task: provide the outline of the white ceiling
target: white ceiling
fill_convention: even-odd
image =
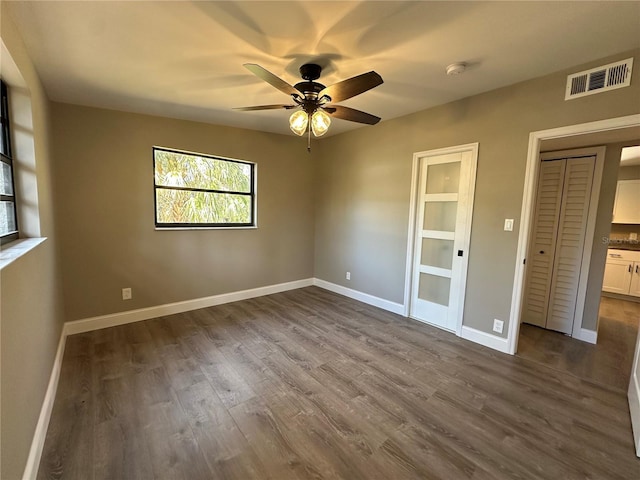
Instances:
[[[236,112],[231,107],[290,102],[285,95],[243,69],[242,63],[257,63],[294,85],[299,79],[298,66],[312,60],[326,67],[319,81],[327,85],[373,69],[383,77],[384,84],[342,104],[389,119],[580,64],[640,46],[640,2],[432,2],[428,1],[270,2],[103,2],[86,0],[81,2],[49,1],[4,2],[17,25],[51,100],[290,134],[287,111]],[[464,75],[446,77],[445,66],[460,61],[470,64]],[[335,119],[329,133],[336,134],[362,125]]]

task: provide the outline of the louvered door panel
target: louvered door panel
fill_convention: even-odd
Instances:
[[[559,216],[560,212],[566,160],[542,162],[540,169],[531,251],[528,257],[529,267],[525,291],[522,321],[545,328],[548,309]]]
[[[547,317],[546,328],[562,332],[571,335],[575,312],[582,260],[595,163],[595,157],[567,159],[559,220],[555,253]]]

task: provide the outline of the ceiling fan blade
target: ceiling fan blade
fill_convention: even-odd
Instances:
[[[245,111],[265,110],[280,109],[291,109],[297,107],[296,105],[273,104],[275,105],[248,106],[250,107],[237,107],[233,108],[234,110]]]
[[[243,66],[255,75],[284,93],[288,95],[298,95],[301,93],[294,88],[294,87],[270,72],[259,65],[255,64],[250,64],[248,63]]]
[[[340,102],[353,97],[373,88],[383,83],[382,77],[374,71],[371,71],[342,81],[327,87],[318,93],[318,99],[325,95],[329,96],[332,102]]]
[[[322,108],[333,117],[350,121],[372,125],[377,124],[381,119],[378,117],[365,112],[348,107],[337,105],[329,105]]]

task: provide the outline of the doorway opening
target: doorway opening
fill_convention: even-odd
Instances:
[[[519,235],[516,266],[515,270],[508,336],[508,353],[516,354],[522,312],[525,275],[527,271],[526,258],[528,252],[533,220],[537,181],[540,167],[540,153],[543,147],[547,150],[560,150],[595,145],[607,145],[612,143],[628,141],[640,137],[640,115],[629,116],[534,132],[530,134]],[[603,275],[607,245],[594,241],[593,248],[599,247],[602,256],[598,262],[592,262],[589,274],[590,280],[584,302],[584,315],[591,315],[596,319],[600,299],[601,279],[594,275],[594,269],[600,268],[600,275]],[[610,229],[610,217],[604,223],[604,231],[601,222],[597,222],[593,240],[608,236]],[[603,180],[607,182],[605,170]],[[598,205],[602,204],[601,197]],[[614,171],[614,177],[618,174]]]
[[[628,388],[640,318],[640,203],[640,139],[608,144],[608,164],[604,166],[604,182],[601,188],[602,196],[599,208],[602,217],[612,218],[608,232],[605,225],[601,225],[604,235],[598,240],[609,248],[606,252],[601,252],[602,245],[593,245],[593,257],[606,256],[604,271],[596,267],[591,274],[593,282],[602,285],[602,291],[591,294],[599,301],[597,305],[592,297],[582,302],[586,309],[597,308],[597,317],[590,314],[576,320],[592,323],[580,331],[590,333],[586,338],[572,337],[552,326],[553,330],[527,320],[527,302],[525,293],[524,311],[519,336],[517,355],[559,370],[566,371],[582,378],[621,390]],[[554,157],[549,153],[542,153],[541,157]],[[588,139],[569,139],[584,142]],[[541,149],[546,150],[544,141]]]
[[[640,244],[635,240],[640,232],[640,219],[626,218],[637,212],[640,216],[640,205],[629,206],[630,202],[640,202],[640,189],[626,188],[627,196],[617,201],[620,180],[625,188],[636,181],[640,187],[640,149],[634,149],[635,155],[630,155],[630,147],[640,144],[640,128],[627,128],[541,141],[539,158],[548,159],[558,155],[548,151],[558,148],[584,147],[564,152],[588,152],[594,144],[605,144],[606,160],[602,168],[602,182],[597,204],[590,206],[598,221],[593,231],[588,233],[594,241],[585,258],[594,262],[585,274],[585,298],[578,299],[573,331],[558,332],[557,321],[551,322],[551,332],[531,325],[546,326],[527,318],[527,286],[524,296],[517,351],[518,355],[611,387],[627,390],[640,317],[640,296],[629,295],[631,277],[635,274],[634,263],[613,249],[617,246],[627,249],[637,248],[639,252],[630,254],[640,256]],[[535,246],[536,215],[534,210],[531,246]],[[535,252],[531,251],[528,256],[530,262],[528,276],[534,267]],[[625,286],[617,286],[618,277],[624,277]],[[615,293],[623,287],[626,292]],[[640,281],[640,262],[638,277]]]

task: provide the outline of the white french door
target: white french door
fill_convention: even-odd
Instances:
[[[412,267],[412,287],[410,305],[410,317],[459,334],[461,328],[467,267],[477,156],[477,144],[463,146],[418,153],[414,156],[419,162],[419,176],[416,200],[415,233]]]

